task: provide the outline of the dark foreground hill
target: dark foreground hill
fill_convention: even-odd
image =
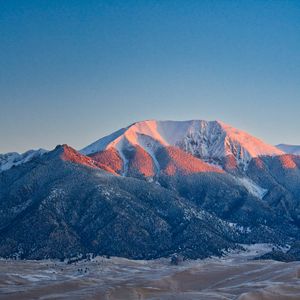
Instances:
[[[222,250],[234,247],[235,232],[228,224],[198,208],[173,192],[153,183],[112,175],[96,167],[89,166],[89,161],[69,147],[61,146],[37,159],[1,174],[0,189],[0,255],[7,257],[17,255],[23,258],[38,259],[49,257],[63,258],[84,253],[91,253],[138,258],[151,258],[169,255],[177,251],[189,257],[204,257],[210,255],[221,254]],[[77,156],[77,162],[69,160]]]

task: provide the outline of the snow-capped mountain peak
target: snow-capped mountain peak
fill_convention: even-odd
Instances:
[[[255,157],[280,155],[284,152],[273,146],[267,144],[255,137],[241,130],[235,128],[220,121],[207,121],[201,120],[179,121],[164,121],[149,120],[134,123],[126,128],[117,131],[112,134],[101,139],[81,150],[83,154],[89,155],[112,148],[116,149],[122,157],[125,148],[139,146],[152,156],[156,149],[160,147],[175,146],[197,157],[205,159],[221,160],[229,156],[233,156],[236,160],[238,165],[246,166],[251,159]]]

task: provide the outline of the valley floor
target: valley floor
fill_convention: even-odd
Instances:
[[[269,250],[270,245],[252,245],[246,252],[232,253],[223,258],[215,258],[193,261],[185,261],[177,266],[171,266],[168,259],[162,259],[150,261],[136,261],[119,258],[113,258],[109,259],[98,257],[90,261],[82,261],[71,264],[51,260],[37,261],[28,261],[0,260],[0,299],[86,299],[182,299],[186,300],[191,299],[238,299],[242,300],[259,299],[300,299],[300,262],[285,263],[265,260],[252,260],[253,257],[261,255]]]

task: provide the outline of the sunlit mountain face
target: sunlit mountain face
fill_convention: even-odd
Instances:
[[[65,258],[89,253],[138,259],[150,259],[170,256],[176,253],[186,258],[202,258],[214,255],[220,256],[229,249],[241,249],[241,244],[270,243],[278,247],[285,245],[291,246],[292,252],[279,254],[281,259],[290,260],[298,259],[297,242],[300,238],[300,156],[289,153],[282,147],[275,147],[245,132],[218,121],[193,120],[189,121],[160,121],[150,120],[135,123],[98,140],[79,151],[67,145],[58,146],[52,151],[32,150],[23,154],[12,153],[0,155],[0,256],[36,259],[51,258]]]
[[[265,156],[277,156],[285,153],[277,148],[267,144],[245,132],[232,127],[219,121],[212,121],[210,122],[201,120],[183,121],[159,121],[151,120],[135,123],[95,142],[81,150],[81,153],[94,157],[98,161],[104,163],[108,161],[106,156],[114,156],[112,161],[118,161],[116,171],[120,170],[120,164],[122,168],[123,175],[126,175],[134,160],[134,168],[145,167],[141,162],[139,165],[136,160],[142,161],[149,166],[145,168],[148,170],[147,175],[153,173],[157,174],[165,169],[160,166],[167,164],[162,159],[169,160],[173,162],[172,168],[174,173],[176,169],[191,173],[203,172],[207,171],[212,172],[220,172],[220,168],[227,170],[246,170],[249,163],[253,158]],[[139,169],[136,173],[142,173]],[[166,172],[171,172],[170,169]]]

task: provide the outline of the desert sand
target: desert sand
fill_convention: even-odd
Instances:
[[[222,258],[212,258],[194,261],[183,261],[177,266],[170,265],[170,259],[162,259],[150,261],[136,261],[113,257],[109,259],[98,256],[91,261],[81,261],[71,264],[51,260],[35,261],[9,260],[0,260],[0,299],[16,299],[20,300],[31,299],[105,299],[109,300],[140,299],[199,299],[208,300],[212,299],[269,300],[300,299],[300,262],[283,263],[269,260],[253,260],[253,258],[267,251],[267,245],[256,245],[251,247],[245,252],[229,254]]]

